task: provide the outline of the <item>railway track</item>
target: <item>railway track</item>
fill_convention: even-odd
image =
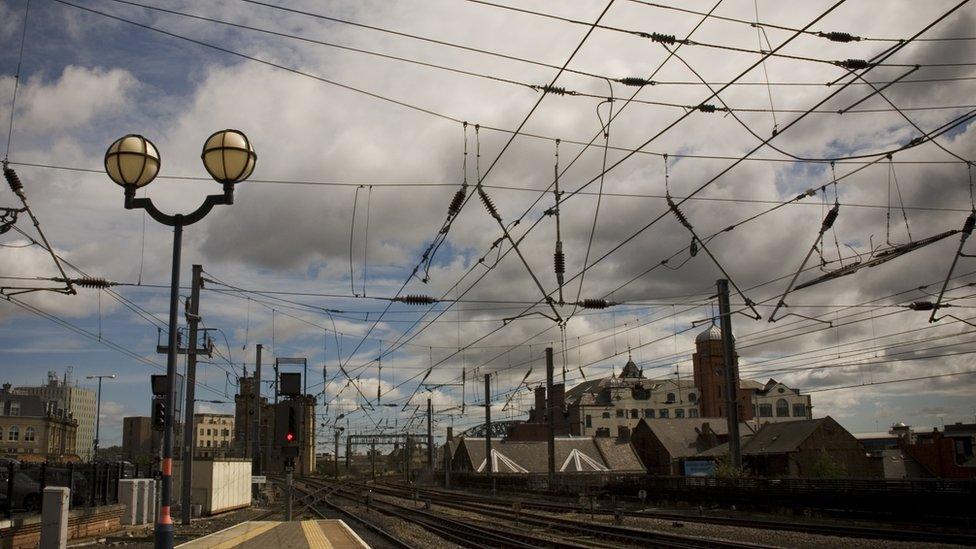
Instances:
[[[309,489],[299,482],[294,482],[293,487],[293,494],[302,505],[294,514],[298,517],[307,511],[320,519],[328,519],[326,515],[318,506],[324,506],[328,507],[342,516],[348,521],[356,523],[377,536],[393,547],[401,549],[412,549],[414,546],[394,535],[381,526],[360,515],[352,513],[328,499],[339,488],[334,484],[330,486],[320,486]],[[276,476],[272,481],[282,486],[284,485],[284,480]]]
[[[687,514],[663,511],[627,511],[627,515],[632,517],[712,524],[717,525],[785,531],[850,538],[878,539],[925,543],[944,543],[976,546],[976,535],[951,532],[908,530],[897,528],[879,528],[863,526],[797,522],[741,517],[723,517]],[[408,488],[398,484],[382,483],[365,485],[375,492],[402,497],[412,497],[415,492],[441,504],[455,503],[460,500],[484,506],[489,509],[511,509],[514,502],[511,498],[506,498],[428,488]],[[554,513],[571,513],[580,512],[582,508],[573,505],[520,499],[519,504],[522,509],[532,509]],[[595,508],[591,513],[603,516],[613,516],[614,510]]]
[[[379,511],[404,520],[420,524],[426,529],[448,540],[465,547],[547,547],[568,548],[619,547],[621,543],[643,547],[747,549],[757,549],[769,546],[710,538],[706,538],[602,524],[596,525],[569,519],[522,512],[515,515],[508,509],[502,510],[479,503],[438,500],[440,506],[478,515],[486,520],[476,521],[418,509],[412,505],[374,498],[371,505]],[[358,491],[317,480],[303,479],[305,492],[310,492],[308,486],[321,490],[332,488],[335,495],[358,502],[362,500]],[[410,498],[411,494],[390,490],[382,494],[399,498]],[[547,532],[550,538],[526,533],[526,529]],[[356,486],[372,488],[364,485]]]

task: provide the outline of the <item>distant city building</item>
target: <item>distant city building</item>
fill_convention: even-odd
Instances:
[[[235,397],[235,406],[234,423],[231,429],[233,434],[231,445],[236,456],[253,458],[253,425],[253,415],[257,409],[253,395],[254,377],[242,377],[239,381],[239,390]],[[274,425],[275,415],[274,406],[263,395],[260,400],[260,421],[261,455],[262,471],[270,473],[284,472],[285,462],[274,439]],[[315,397],[310,395],[296,397],[304,404],[303,432],[301,437],[302,445],[298,458],[294,460],[296,475],[310,475],[315,471],[316,461]]]
[[[44,400],[39,396],[13,393],[8,382],[0,390],[0,454],[24,461],[41,461],[64,462],[79,460],[75,447],[78,424],[67,411],[59,407],[59,400]]]
[[[158,436],[157,432],[152,430],[151,417],[123,417],[122,450],[123,459],[132,462],[151,462],[154,455],[154,450],[159,447],[156,443]]]
[[[12,392],[17,394],[38,396],[43,401],[57,401],[59,408],[64,410],[77,421],[76,437],[73,445],[82,460],[87,461],[92,460],[93,446],[95,434],[96,394],[94,390],[78,387],[71,378],[70,367],[61,378],[53,369],[47,373],[47,384],[39,386],[27,386],[14,388]]]
[[[791,388],[771,378],[764,384],[751,380],[741,380],[741,387],[747,391],[751,391],[750,399],[752,403],[753,413],[753,422],[757,427],[766,423],[792,421],[803,419],[812,419],[812,408],[810,396],[801,394],[798,389]]]
[[[196,455],[204,457],[223,457],[232,455],[235,418],[232,414],[219,414],[199,413],[194,415],[194,431]]]

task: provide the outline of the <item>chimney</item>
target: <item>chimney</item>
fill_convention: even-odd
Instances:
[[[551,396],[553,408],[561,413],[565,411],[565,384],[555,384],[553,387],[553,392]]]
[[[535,390],[535,410],[533,419],[537,422],[542,422],[546,421],[545,411],[546,409],[546,387],[537,387]]]
[[[629,442],[631,437],[630,427],[620,425],[618,428],[618,442]]]
[[[448,425],[447,430],[446,437],[446,441],[449,442],[453,441],[454,436],[453,435],[453,427]]]

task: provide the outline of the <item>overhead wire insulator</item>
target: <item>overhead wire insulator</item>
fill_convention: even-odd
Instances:
[[[679,209],[675,203],[670,196],[667,196],[666,199],[669,206],[672,211],[678,219],[688,230],[693,232],[693,228],[689,221]]]
[[[116,283],[107,280],[103,278],[93,277],[86,276],[86,277],[71,279],[71,282],[76,285],[84,288],[99,289],[105,288],[116,285]]]
[[[425,305],[437,303],[439,301],[431,296],[423,295],[409,294],[409,295],[393,298],[392,301],[400,302],[411,305]]]
[[[908,305],[907,307],[912,310],[921,311],[925,311],[934,310],[939,307],[933,302],[929,301],[915,301]],[[941,305],[942,308],[948,305]]]
[[[452,217],[456,216],[459,212],[464,201],[466,197],[466,189],[463,185],[456,193],[453,198],[449,206],[449,215]]]
[[[871,66],[871,65],[868,61],[860,59],[846,59],[848,60],[835,61],[834,63],[839,66],[851,70],[858,70],[865,69]]]
[[[565,272],[565,256],[562,250],[562,242],[557,242],[556,250],[554,254],[554,271],[560,284],[562,284],[562,279]]]
[[[852,35],[848,33],[842,32],[830,31],[832,32],[820,32],[816,34],[823,38],[825,38],[831,41],[838,42],[845,42],[860,41],[861,39],[860,37]]]
[[[493,202],[489,196],[484,192],[483,188],[479,184],[478,189],[479,196],[483,204],[490,215],[494,218],[500,222],[501,218]]]
[[[604,299],[592,299],[585,299],[577,303],[578,306],[585,309],[605,309],[616,304]]]
[[[823,233],[830,229],[836,220],[838,216],[839,212],[839,206],[835,204],[828,212],[824,219],[822,223],[821,233]]]
[[[5,163],[3,168],[3,172],[9,186],[13,192],[19,196],[22,196],[23,192],[23,186],[16,172]]]
[[[624,77],[616,80],[619,83],[623,84],[623,85],[639,87],[650,85],[654,85],[657,83],[655,81],[642,78],[638,77]]]
[[[697,105],[696,110],[707,113],[712,113],[716,112],[717,108],[714,104],[703,104]]]
[[[668,45],[672,45],[676,43],[677,40],[675,35],[668,35],[660,33],[655,32],[645,36],[653,41]]]
[[[697,238],[693,236],[689,248],[689,252],[691,257],[695,257],[699,250],[697,240]]]
[[[564,87],[557,86],[553,85],[535,85],[530,87],[534,89],[556,95],[577,95],[577,92],[570,90],[568,90]]]

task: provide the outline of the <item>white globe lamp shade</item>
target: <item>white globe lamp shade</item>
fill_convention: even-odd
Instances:
[[[158,151],[152,142],[140,135],[130,134],[115,141],[106,152],[104,161],[105,169],[109,177],[117,184],[124,187],[128,186],[141,187],[146,185],[153,181],[160,169],[160,157]]]
[[[256,163],[256,154],[251,144],[245,134],[237,130],[229,129],[213,133],[205,142],[201,157],[208,173],[218,182],[224,184],[235,184],[247,179],[253,171]]]

